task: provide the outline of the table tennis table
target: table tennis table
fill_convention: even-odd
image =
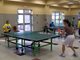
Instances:
[[[32,50],[33,55],[36,55],[36,52],[39,52],[41,47],[43,47],[49,45],[50,45],[50,49],[52,52],[52,48],[53,44],[52,39],[55,38],[60,37],[58,33],[53,34],[55,33],[50,33],[38,32],[34,31],[36,32],[28,32],[24,31],[26,32],[15,32],[3,33],[7,38],[7,43],[9,48],[10,47],[10,43],[12,43],[16,44],[16,51],[18,48],[18,44],[19,46],[18,41],[20,38],[21,40],[21,44],[20,45],[22,46],[22,50],[23,52],[23,46],[25,50],[26,51],[26,47],[29,48],[33,49]],[[26,45],[25,42],[26,41],[32,41],[32,44],[30,45]],[[11,37],[16,39],[13,39],[17,42],[11,42],[13,41],[9,38]],[[45,45],[41,45],[41,41],[43,43],[47,43]],[[46,42],[46,40],[50,40],[50,42]],[[37,48],[36,46],[37,44]],[[26,53],[25,51],[25,55]],[[24,53],[21,54],[22,55]]]

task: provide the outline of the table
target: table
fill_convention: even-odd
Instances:
[[[36,52],[39,52],[41,47],[43,47],[49,45],[50,45],[50,49],[52,52],[52,46],[53,44],[52,39],[55,38],[60,37],[58,33],[54,34],[55,33],[51,33],[37,32],[28,32],[24,31],[26,32],[15,32],[3,33],[5,36],[6,34],[8,47],[10,46],[10,42],[16,44],[16,51],[18,48],[18,44],[19,46],[18,40],[21,39],[21,44],[20,45],[22,46],[22,50],[23,52],[23,46],[25,50],[26,51],[26,47],[29,48],[33,49],[32,50],[33,55],[36,55]],[[32,44],[30,45],[26,45],[25,42],[26,41],[32,41]],[[17,42],[12,42],[12,39],[11,41],[9,37],[16,38],[14,40]],[[43,43],[48,43],[44,45],[39,44],[42,42]],[[50,40],[50,42],[46,42],[45,40]],[[26,53],[25,51],[25,55]],[[22,55],[24,53],[21,54]]]

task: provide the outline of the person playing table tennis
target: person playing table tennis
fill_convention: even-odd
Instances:
[[[13,26],[13,31],[15,32],[19,32],[16,26]]]
[[[59,34],[64,35],[65,35],[65,40],[62,45],[62,52],[60,56],[65,57],[65,46],[67,46],[71,48],[74,53],[73,52],[73,56],[77,57],[77,55],[75,49],[73,48],[73,44],[75,40],[74,31],[74,30],[69,21],[70,20],[64,19],[63,22],[64,26],[64,30],[60,32],[62,33]]]
[[[54,22],[51,22],[49,26],[49,31],[53,32],[52,31],[55,33],[55,31],[56,31]]]
[[[12,27],[11,26],[11,25],[7,19],[6,22],[3,26],[2,29],[3,27],[3,32],[6,33],[10,32]]]

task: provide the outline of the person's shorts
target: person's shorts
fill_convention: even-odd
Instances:
[[[73,35],[68,35],[65,39],[65,40],[63,44],[67,46],[73,46],[73,43],[75,39],[75,36]]]

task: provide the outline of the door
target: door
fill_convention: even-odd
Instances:
[[[18,10],[18,30],[22,32],[23,31],[32,31],[32,10],[27,9],[29,10],[23,9],[22,10]]]

